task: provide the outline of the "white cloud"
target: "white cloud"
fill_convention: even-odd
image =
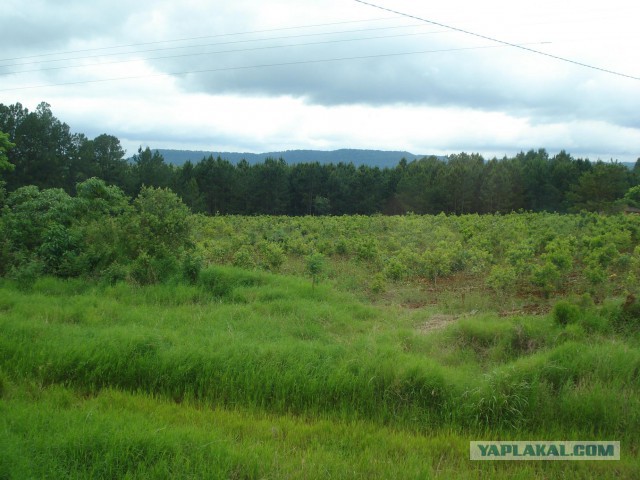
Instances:
[[[69,1],[62,10],[57,2],[41,0],[30,5],[13,1],[0,15],[4,27],[0,35],[0,59],[48,53],[142,43],[149,45],[45,57],[47,64],[0,68],[0,72],[62,66],[71,62],[51,62],[57,58],[92,56],[72,61],[87,66],[0,76],[0,103],[20,102],[33,109],[41,100],[50,103],[55,114],[75,131],[93,135],[107,132],[119,137],[130,153],[139,147],[261,151],[301,148],[378,148],[437,154],[467,151],[500,156],[531,148],[566,149],[575,154],[632,161],[640,155],[640,81],[627,79],[489,42],[348,1],[326,0],[311,3],[282,0],[267,3],[248,0],[229,2],[182,1],[92,2]],[[542,2],[526,5],[497,0],[479,3],[455,0],[441,6],[404,0],[380,0],[384,6],[518,44],[536,43],[531,48],[640,77],[636,59],[640,39],[635,23],[640,7],[623,0],[612,0],[605,5],[592,1]],[[382,56],[386,54],[447,49],[443,52],[401,56]],[[311,63],[323,59],[367,56],[373,58]],[[149,60],[153,57],[206,52],[210,54]],[[11,88],[48,84],[67,84],[18,91]],[[402,32],[421,35],[365,40],[361,38],[398,35]],[[289,66],[244,69],[253,65],[297,63]],[[201,70],[210,72],[177,76],[165,74]],[[98,57],[102,54],[126,52],[123,56]],[[452,50],[479,46],[492,48],[458,51]],[[408,26],[412,28],[379,30],[373,28]],[[198,40],[170,42],[166,41],[207,36]],[[125,77],[140,78],[105,82],[101,80]],[[236,49],[227,54],[209,52]],[[224,43],[196,48],[192,45]],[[289,44],[287,48],[263,48]]]

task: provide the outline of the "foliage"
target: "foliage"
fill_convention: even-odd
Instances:
[[[623,204],[634,205],[637,200],[636,188],[640,177],[622,164],[575,158],[563,151],[552,157],[543,149],[521,152],[513,157],[485,159],[479,154],[461,152],[444,159],[433,156],[409,162],[401,158],[394,169],[362,165],[357,167],[346,158],[344,163],[332,164],[313,163],[289,165],[284,159],[265,158],[263,162],[254,164],[243,161],[234,164],[223,158],[210,156],[178,167],[168,164],[158,151],[140,148],[129,163],[117,137],[105,133],[91,140],[81,133],[71,134],[69,127],[54,116],[49,105],[42,102],[33,113],[19,104],[7,106],[0,103],[0,131],[5,132],[4,151],[11,145],[16,145],[3,155],[9,159],[0,165],[15,165],[15,170],[5,172],[9,192],[26,185],[35,185],[42,189],[61,188],[71,195],[77,184],[95,176],[135,197],[143,187],[170,188],[194,211],[215,214],[320,215],[367,214],[400,214],[408,212],[427,214],[507,213],[517,211],[578,212],[583,211],[614,212]]]
[[[133,210],[126,215],[122,217],[126,238],[126,247],[131,257],[135,258],[144,252],[152,256],[166,257],[171,256],[180,256],[186,250],[191,249],[191,224],[189,218],[190,212],[177,195],[167,189],[148,187],[143,187],[133,203]]]
[[[554,320],[558,325],[565,326],[569,324],[576,323],[580,318],[581,314],[580,309],[576,305],[564,300],[563,300],[556,303],[553,308],[553,316]]]
[[[9,160],[7,156],[7,152],[12,148],[16,146],[15,144],[9,141],[9,135],[1,131],[0,132],[0,172],[5,171],[12,171],[15,167]]]
[[[308,275],[312,278],[312,285],[314,288],[322,274],[323,274],[326,267],[325,258],[321,253],[315,252],[306,257],[306,271]]]

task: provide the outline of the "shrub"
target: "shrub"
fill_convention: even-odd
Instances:
[[[640,303],[633,294],[629,294],[626,299],[624,304],[616,310],[613,318],[615,327],[619,330],[631,330],[636,331],[640,330]]]
[[[556,290],[560,281],[560,273],[557,266],[548,261],[541,265],[536,265],[533,270],[532,279],[533,284],[541,288],[542,292],[545,297],[548,297],[550,293]]]
[[[104,269],[100,275],[100,278],[106,283],[110,285],[114,285],[119,282],[126,280],[129,273],[127,267],[119,263],[115,262],[110,265]]]
[[[316,283],[323,272],[325,267],[325,260],[324,256],[320,253],[313,253],[307,257],[306,262],[306,271],[312,278],[312,286],[315,287]]]
[[[10,277],[15,280],[19,289],[29,291],[36,281],[43,272],[43,267],[42,263],[36,260],[32,260],[20,264],[11,271]]]
[[[384,276],[382,273],[378,273],[374,275],[373,280],[371,284],[371,289],[372,293],[377,294],[383,293],[386,289],[386,284]]]
[[[156,271],[153,265],[152,258],[145,251],[137,257],[131,265],[130,272],[130,278],[136,283],[140,285],[147,285],[157,283],[159,279]]]
[[[580,310],[578,306],[567,301],[562,300],[555,304],[552,312],[554,321],[559,325],[564,326],[569,324],[576,323],[580,318]]]
[[[486,284],[496,292],[496,293],[503,294],[514,291],[516,287],[517,275],[516,270],[510,266],[496,265],[492,267],[491,271],[486,280]]]
[[[240,247],[236,252],[233,257],[232,264],[237,267],[242,268],[248,269],[252,269],[256,266],[253,257],[253,251],[249,247],[245,245]]]
[[[609,321],[604,317],[594,312],[585,312],[581,317],[579,321],[579,325],[581,325],[587,333],[607,333],[610,329]]]
[[[391,280],[397,281],[401,280],[406,277],[407,273],[407,269],[406,265],[396,258],[391,258],[387,263],[384,269],[384,273],[385,277]]]
[[[182,261],[181,268],[182,277],[187,281],[192,284],[197,283],[198,278],[202,269],[203,263],[201,257],[192,254],[188,254],[184,256]]]
[[[190,213],[188,208],[175,193],[167,189],[143,187],[133,204],[135,210],[123,218],[124,226],[127,233],[126,241],[134,258],[142,252],[147,252],[152,256],[164,255],[168,252],[175,253],[192,248],[191,235],[192,229],[189,217]]]
[[[264,263],[265,268],[271,271],[277,272],[283,264],[285,259],[285,255],[283,249],[279,244],[271,242],[267,242],[262,245],[262,251]]]

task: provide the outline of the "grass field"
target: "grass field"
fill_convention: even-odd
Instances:
[[[640,333],[637,303],[618,294],[614,279],[598,302],[560,290],[548,297],[537,292],[496,292],[485,285],[482,272],[459,271],[438,280],[385,278],[384,290],[371,290],[370,278],[387,260],[357,258],[357,246],[352,258],[344,253],[329,254],[326,278],[315,286],[303,274],[303,258],[287,250],[278,274],[242,267],[215,265],[205,268],[194,285],[175,280],[145,287],[43,277],[31,284],[2,280],[0,291],[0,478],[233,478],[242,479],[315,478],[640,478]],[[470,462],[470,440],[620,440],[623,458],[614,462]],[[380,237],[378,251],[391,253],[390,240]],[[636,239],[624,247],[632,253]]]

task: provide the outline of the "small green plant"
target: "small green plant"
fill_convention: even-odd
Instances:
[[[197,283],[198,278],[202,269],[203,263],[202,258],[196,255],[192,254],[188,254],[183,258],[181,267],[182,273],[182,277],[186,280],[191,284]]]
[[[619,330],[629,330],[636,331],[640,330],[640,303],[633,294],[629,294],[624,303],[617,311],[614,317],[614,326]]]
[[[264,267],[270,271],[277,272],[281,267],[285,260],[285,256],[283,248],[277,243],[271,242],[265,242],[261,247],[263,258],[264,263]]]
[[[114,285],[119,282],[126,280],[129,273],[127,267],[117,262],[113,263],[107,267],[101,272],[100,277],[102,281],[110,285]]]
[[[492,267],[489,275],[486,280],[486,284],[499,294],[506,294],[515,291],[517,283],[517,275],[516,271],[513,267],[506,265],[496,265]]]
[[[379,294],[383,293],[386,289],[386,283],[384,275],[381,273],[376,273],[373,278],[373,280],[370,287],[373,294]]]
[[[247,269],[252,269],[255,267],[255,263],[253,253],[249,246],[243,245],[237,250],[233,256],[232,264],[237,267]]]
[[[394,281],[398,281],[404,279],[407,274],[407,269],[406,265],[396,258],[392,258],[388,260],[388,261],[384,269],[384,273],[385,277],[389,279]]]
[[[132,264],[129,272],[131,280],[139,285],[148,285],[156,283],[160,280],[159,273],[154,265],[153,258],[145,252],[142,252],[134,261]]]
[[[564,326],[575,323],[580,319],[581,314],[580,310],[578,306],[565,300],[561,300],[554,305],[553,312],[553,318],[555,322],[559,325]]]
[[[312,287],[314,288],[325,269],[325,257],[321,253],[315,252],[308,256],[306,260],[306,271],[308,275],[312,277]]]

